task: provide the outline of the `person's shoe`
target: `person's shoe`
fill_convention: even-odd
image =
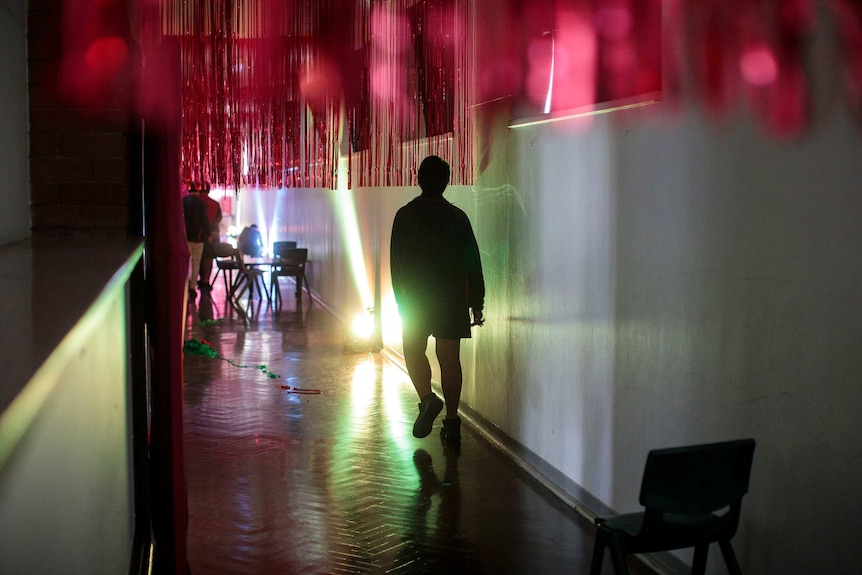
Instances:
[[[443,401],[433,393],[430,393],[423,398],[419,404],[419,415],[414,424],[413,431],[413,435],[418,438],[423,438],[429,435],[433,427],[434,421],[442,410],[444,405]]]
[[[461,435],[460,430],[461,422],[460,418],[455,418],[453,419],[443,419],[443,425],[440,432],[441,440],[446,443],[453,444],[460,444],[461,440]]]

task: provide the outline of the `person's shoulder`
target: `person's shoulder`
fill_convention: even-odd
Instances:
[[[446,210],[448,211],[456,217],[464,219],[469,219],[465,211],[459,207],[455,205],[450,202],[446,201],[445,206]]]
[[[418,197],[412,199],[407,203],[401,206],[396,212],[396,216],[407,214],[416,210],[419,206]]]
[[[409,201],[400,208],[403,209],[401,210],[406,209],[414,208],[421,204],[422,197],[420,196],[416,196]]]

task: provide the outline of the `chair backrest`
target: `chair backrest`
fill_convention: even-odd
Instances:
[[[288,250],[297,248],[297,241],[278,241],[273,243],[273,258],[279,258],[282,254]]]
[[[748,490],[755,443],[752,438],[732,441],[655,450],[649,452],[645,466],[640,495],[640,502],[645,508],[678,515],[692,515],[710,513],[739,503]]]
[[[308,252],[307,248],[296,248],[292,249],[286,250],[279,256],[279,265],[286,267],[304,267],[307,261],[307,256]]]
[[[260,273],[260,270],[254,267],[250,267],[246,265],[246,258],[253,256],[248,256],[242,252],[238,247],[234,251],[234,256],[235,260],[239,266],[240,271],[244,274],[248,275],[251,274]]]
[[[223,242],[218,242],[213,245],[213,251],[214,257],[219,258],[229,258],[235,256],[235,248],[231,244]]]

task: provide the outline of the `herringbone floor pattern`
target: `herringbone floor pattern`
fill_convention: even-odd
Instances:
[[[436,430],[424,440],[410,434],[418,400],[404,372],[378,354],[344,352],[340,325],[317,304],[298,309],[290,299],[278,315],[262,306],[251,319],[228,304],[219,288],[190,309],[187,338],[203,338],[219,355],[218,359],[187,352],[185,359],[185,443],[189,507],[188,561],[194,575],[274,574],[281,575],[436,574],[543,575],[588,573],[593,536],[592,525],[553,496],[471,429],[465,427],[461,450],[444,449]],[[319,390],[320,394],[300,394],[284,387]],[[611,573],[608,559],[603,573]],[[635,564],[635,573],[647,573]]]

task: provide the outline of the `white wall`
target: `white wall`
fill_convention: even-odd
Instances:
[[[477,350],[476,378],[464,398],[483,415],[615,510],[635,510],[645,452],[653,448],[750,436],[758,441],[751,491],[745,502],[742,528],[734,542],[746,573],[854,573],[862,560],[859,485],[862,478],[862,384],[862,123],[844,109],[832,34],[820,33],[812,45],[814,104],[811,129],[798,141],[778,142],[741,114],[720,124],[708,121],[692,108],[675,117],[658,105],[651,116],[612,115],[509,132],[508,146],[499,146],[504,132],[478,145],[498,147],[476,193],[480,242],[490,254],[495,285],[488,306],[488,322]],[[709,572],[723,572],[719,553],[712,552]]]
[[[27,80],[26,61],[26,0],[0,0],[0,76],[3,80],[0,84],[0,245],[30,235],[29,193]]]

